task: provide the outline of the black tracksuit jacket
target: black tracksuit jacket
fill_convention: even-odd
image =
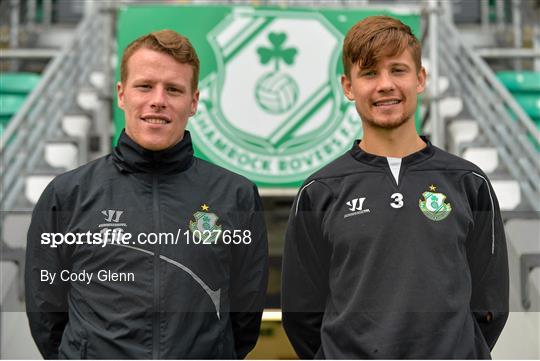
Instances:
[[[41,353],[46,358],[233,358],[243,358],[254,347],[258,336],[267,282],[267,238],[261,203],[256,187],[243,177],[194,157],[190,135],[186,132],[183,140],[172,148],[157,153],[142,149],[123,132],[117,146],[111,154],[55,178],[46,188],[34,210],[28,236],[26,264],[26,302],[31,331]],[[132,241],[143,232],[181,234],[176,244],[144,244],[116,245],[74,244],[52,247],[40,243],[42,232],[77,233],[98,232],[108,229],[120,229],[133,235]],[[191,228],[201,230],[218,226],[223,231],[249,231],[251,239],[241,239],[249,244],[225,244],[222,237],[214,244],[188,244],[184,232]],[[91,273],[95,276],[89,284],[83,281],[59,281],[59,273],[52,285],[40,280],[42,269],[51,272]],[[132,281],[97,280],[99,270],[135,275]]]
[[[393,175],[387,158],[366,153],[359,148],[357,142],[351,150],[307,179],[297,195],[291,212],[284,250],[282,288],[283,324],[292,344],[301,358],[355,359],[360,358],[440,358],[488,358],[508,316],[508,270],[506,242],[497,199],[485,174],[473,164],[428,144],[426,148],[402,159],[397,182]]]

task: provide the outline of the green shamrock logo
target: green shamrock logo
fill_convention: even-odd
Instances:
[[[274,60],[274,70],[277,71],[279,70],[280,61],[284,61],[287,65],[291,65],[294,63],[294,59],[297,54],[297,49],[293,47],[284,48],[284,44],[287,39],[287,35],[281,32],[279,33],[272,32],[268,34],[268,39],[271,43],[271,47],[261,47],[257,48],[257,52],[260,58],[260,62],[264,65],[268,64],[270,61]]]

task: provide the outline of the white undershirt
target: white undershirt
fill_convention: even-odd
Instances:
[[[401,164],[402,159],[401,158],[387,157],[387,159],[391,172],[395,179],[397,185],[399,182],[399,175]]]

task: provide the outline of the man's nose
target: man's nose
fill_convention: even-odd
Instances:
[[[153,91],[151,99],[151,103],[150,105],[152,109],[159,110],[164,109],[166,106],[166,93],[164,88],[158,86],[153,89]]]
[[[377,90],[380,92],[386,92],[394,90],[395,86],[394,82],[390,73],[388,72],[384,72],[384,71],[379,74],[379,78],[377,84]]]

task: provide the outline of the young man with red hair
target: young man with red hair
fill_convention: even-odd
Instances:
[[[126,125],[112,153],[57,177],[46,188],[34,210],[28,236],[26,266],[26,306],[32,335],[44,358],[85,359],[225,359],[244,358],[255,345],[258,337],[267,283],[267,241],[261,201],[256,186],[245,178],[195,157],[190,135],[186,128],[188,120],[197,111],[198,99],[199,58],[188,39],[172,30],[160,30],[137,38],[125,49],[121,64],[121,78],[117,85],[118,104],[124,112]],[[115,233],[118,241],[101,244],[81,242],[51,246],[40,241],[45,233],[80,235],[86,233],[95,235]]]
[[[508,316],[508,268],[504,231],[497,200],[486,175],[473,164],[434,147],[428,139],[417,135],[414,118],[418,95],[425,89],[426,73],[421,64],[421,46],[408,26],[395,19],[384,16],[372,16],[358,23],[350,29],[344,40],[342,85],[345,96],[355,104],[363,126],[363,138],[355,143],[351,150],[307,179],[297,195],[291,212],[284,250],[282,302],[284,327],[300,358],[356,359],[361,358],[441,358],[488,358]]]

